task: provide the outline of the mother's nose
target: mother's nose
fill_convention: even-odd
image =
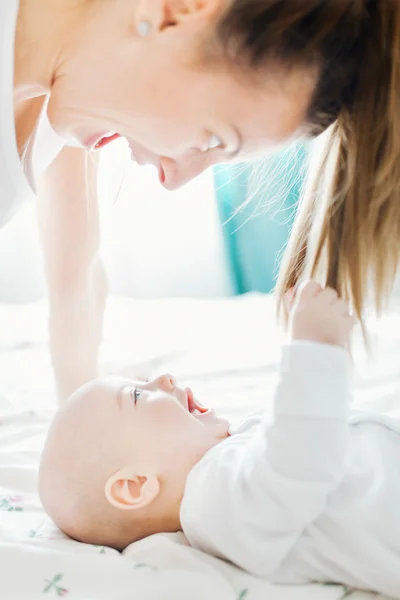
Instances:
[[[212,166],[215,161],[210,158],[212,157],[201,155],[199,152],[199,155],[192,155],[188,157],[183,157],[175,160],[168,158],[161,158],[161,166],[163,174],[163,183],[164,188],[171,191],[177,189],[190,181],[199,175],[208,168]]]

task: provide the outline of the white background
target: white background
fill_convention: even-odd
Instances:
[[[122,139],[103,151],[100,174],[100,193],[102,232],[102,253],[108,273],[112,293],[141,298],[168,296],[205,297],[220,297],[230,294],[221,230],[216,206],[212,171],[207,172],[180,190],[172,193],[166,191],[160,186],[155,170],[150,167],[140,168],[130,162],[125,143]],[[37,229],[35,205],[31,204],[25,207],[0,233],[0,302],[28,302],[37,300],[47,294],[42,267],[42,258]]]

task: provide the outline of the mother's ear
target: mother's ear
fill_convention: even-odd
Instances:
[[[128,467],[124,467],[111,476],[108,480],[105,486],[105,496],[109,503],[116,508],[123,510],[130,510],[143,508],[149,505],[158,497],[160,490],[160,483],[158,479],[155,475],[145,476],[140,475],[134,472]]]
[[[188,26],[191,27],[198,23],[204,25],[213,20],[226,9],[228,4],[226,0],[140,0],[136,7],[136,29],[141,37],[152,37],[167,30],[172,30],[177,31]]]

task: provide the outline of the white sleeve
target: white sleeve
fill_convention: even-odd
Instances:
[[[213,448],[198,464],[189,476],[181,509],[181,519],[184,532],[193,546],[222,557],[257,575],[267,577],[273,574],[293,547],[303,531],[323,513],[329,496],[342,480],[348,441],[348,409],[350,397],[350,360],[346,352],[337,347],[307,342],[298,342],[284,347],[280,370],[280,376],[275,395],[274,418],[271,426],[262,423],[255,434],[234,436]]]

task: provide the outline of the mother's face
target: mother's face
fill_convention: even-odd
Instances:
[[[151,163],[158,169],[160,179],[166,188],[173,189],[184,183],[215,163],[249,158],[294,136],[299,131],[313,91],[313,80],[306,73],[293,70],[288,74],[278,74],[276,70],[266,73],[262,83],[249,83],[252,79],[239,78],[227,64],[217,60],[208,65],[202,61],[199,41],[218,16],[222,0],[206,0],[190,13],[182,8],[186,0],[181,1],[177,10],[173,1],[148,0],[142,5],[131,0],[103,1],[94,3],[85,16],[85,21],[61,61],[57,71],[49,105],[49,117],[54,129],[67,140],[77,142],[90,149],[106,136],[117,133],[129,141],[133,157],[141,164]],[[142,18],[150,23],[149,36],[142,38],[137,34],[137,25]]]

